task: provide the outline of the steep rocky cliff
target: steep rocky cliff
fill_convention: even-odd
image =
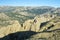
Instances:
[[[60,20],[60,16],[57,16],[57,15],[52,15],[52,14],[39,15],[35,17],[34,19],[29,20],[25,21],[23,24],[21,24],[17,20],[11,20],[9,21],[10,22],[10,25],[7,25],[7,26],[3,26],[0,28],[0,38],[3,37],[11,33],[19,32],[19,31],[34,31],[34,32],[45,32],[40,34],[40,33],[36,34],[38,36],[38,39],[39,37],[41,38],[40,36],[42,36],[42,38],[44,38],[44,36],[43,35],[45,35],[46,38],[48,37],[47,35],[50,35],[49,37],[51,36],[52,37],[51,35],[53,35],[53,33],[51,32],[51,33],[49,33],[49,31],[54,31],[54,30],[57,30],[60,29],[59,25],[60,26],[60,21],[59,21]],[[45,33],[46,31],[47,33]],[[40,36],[38,36],[39,34]],[[52,34],[50,35],[50,34]],[[7,21],[8,22],[8,21]],[[12,23],[12,24],[11,23]],[[46,35],[45,34],[46,34]]]

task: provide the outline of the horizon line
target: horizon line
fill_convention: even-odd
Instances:
[[[21,5],[0,5],[0,7],[6,6],[17,7],[21,7],[19,6],[24,7],[53,7],[57,8],[60,7],[60,6],[47,6],[43,5],[45,6],[41,5],[39,6],[33,5],[35,6],[29,5],[23,5],[25,6]]]

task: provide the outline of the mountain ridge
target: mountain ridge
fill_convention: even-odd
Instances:
[[[51,40],[55,40],[54,38],[55,38],[56,35],[58,36],[59,34],[57,34],[57,31],[59,33],[58,30],[60,30],[60,9],[59,8],[50,8],[50,7],[45,7],[44,8],[42,7],[42,8],[41,7],[35,7],[35,8],[32,8],[32,7],[5,7],[5,8],[4,7],[0,7],[0,38],[3,38],[4,36],[11,34],[11,33],[21,32],[21,31],[33,31],[33,32],[37,32],[38,34],[34,35],[31,36],[31,39],[35,38],[35,39],[39,39],[39,38],[46,38],[47,40],[50,40],[51,39]],[[56,37],[57,40],[59,40],[60,38]],[[56,33],[56,35],[54,33]],[[52,35],[55,35],[55,36]],[[39,32],[39,33],[38,32]],[[18,35],[18,34],[17,35]],[[45,35],[45,36],[44,35]],[[60,36],[59,36],[60,37]],[[43,39],[42,40],[43,40]],[[44,39],[45,40],[45,39]]]

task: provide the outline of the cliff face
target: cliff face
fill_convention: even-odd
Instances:
[[[9,22],[13,22],[13,24],[11,25],[6,26],[2,26],[0,29],[0,37],[2,37],[11,33],[13,33],[19,31],[20,31],[21,27],[21,25],[17,22],[19,21],[13,21],[15,20]]]
[[[48,8],[47,7],[45,8],[45,7],[44,8],[41,8],[39,7],[39,8],[32,8],[31,7],[29,8],[28,6],[27,8],[21,7],[18,8],[18,7],[15,8],[15,7],[12,7],[12,8],[9,7],[7,7],[7,9],[4,9],[4,8],[3,9],[0,9],[0,38],[2,38],[2,39],[5,38],[4,40],[6,39],[6,40],[10,40],[10,39],[13,40],[13,39],[16,40],[16,38],[19,40],[21,39],[27,38],[32,40],[34,39],[35,40],[35,39],[42,39],[42,40],[59,40],[60,38],[59,37],[60,37],[60,12],[59,11],[60,9]],[[40,14],[40,13],[44,13],[44,14]],[[48,10],[50,10],[48,11]],[[9,38],[7,39],[7,38]],[[13,9],[12,8],[13,8]],[[3,9],[4,9],[4,10]],[[9,10],[8,10],[9,9]],[[13,36],[13,37],[12,36]],[[58,37],[57,37],[58,36]],[[12,38],[11,38],[12,37]],[[29,37],[29,38],[28,37]],[[55,39],[56,38],[56,39]]]
[[[43,31],[44,29],[48,30],[46,29],[50,26],[54,26],[54,24],[51,24],[50,21],[53,20],[55,20],[53,19],[57,16],[56,15],[46,14],[41,16],[37,16],[32,20],[25,21],[24,25],[23,23],[23,27],[27,30],[29,30],[37,32]],[[46,26],[47,25],[47,27],[43,27]]]
[[[32,31],[39,32],[48,31],[52,31],[60,28],[59,26],[60,24],[60,20],[59,22],[60,18],[60,17],[55,15],[47,14],[41,16],[37,16],[33,19],[25,21],[25,23],[21,24],[16,20],[14,20],[10,21],[10,23],[11,25],[1,27],[0,30],[0,37],[2,37],[11,33],[14,33],[20,31]],[[12,23],[14,24],[11,24]]]

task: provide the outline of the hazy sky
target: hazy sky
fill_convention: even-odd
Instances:
[[[56,7],[60,7],[60,0],[0,0],[0,6],[51,6]]]

